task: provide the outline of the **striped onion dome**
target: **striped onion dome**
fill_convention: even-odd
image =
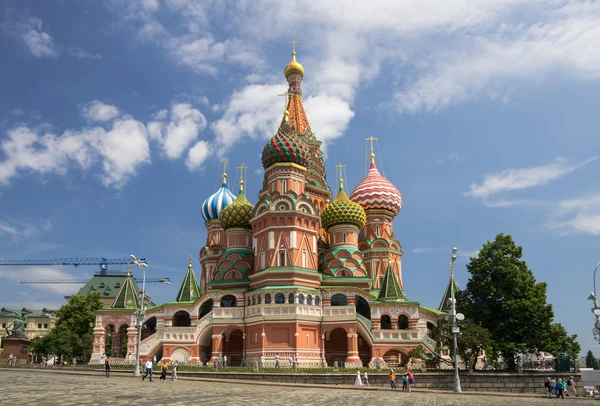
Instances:
[[[221,211],[235,200],[235,195],[228,190],[226,182],[226,175],[224,172],[223,177],[223,182],[221,186],[218,191],[205,200],[202,206],[202,216],[205,221],[217,220]]]
[[[290,126],[288,120],[289,112],[285,110],[284,118],[276,134],[268,141],[263,150],[262,157],[262,164],[265,169],[276,163],[294,163],[305,167],[309,156],[309,148],[301,138],[295,135],[295,129]]]
[[[402,208],[402,198],[400,193],[396,187],[378,172],[374,160],[374,156],[372,153],[371,158],[371,165],[366,177],[357,185],[350,195],[350,199],[359,204],[367,211],[372,210],[383,210],[391,212],[393,216],[398,215]]]
[[[240,184],[240,191],[235,201],[222,210],[219,216],[219,220],[222,228],[226,230],[232,228],[251,228],[250,221],[253,217],[254,207],[247,199],[243,187],[243,180]]]
[[[350,200],[344,190],[342,180],[340,180],[340,190],[335,200],[325,207],[321,215],[321,222],[323,227],[327,230],[332,226],[340,224],[351,224],[355,225],[360,229],[366,224],[366,217],[365,210],[358,204]]]

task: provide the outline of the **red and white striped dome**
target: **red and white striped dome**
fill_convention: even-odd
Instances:
[[[392,212],[394,217],[399,214],[402,208],[402,198],[400,193],[395,186],[379,173],[373,160],[370,169],[365,177],[356,187],[349,196],[351,200],[361,205],[366,211],[370,210],[386,210]]]

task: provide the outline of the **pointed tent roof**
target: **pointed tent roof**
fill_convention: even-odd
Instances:
[[[454,289],[455,293],[460,292],[460,288],[455,279],[451,277],[447,286],[445,292],[438,309],[443,312],[447,312],[451,309],[450,308],[448,304],[448,300],[451,296],[451,284],[454,283]]]
[[[139,291],[137,286],[131,277],[131,273],[129,264],[127,270],[127,275],[120,289],[115,298],[111,307],[114,309],[121,309],[140,308],[140,304]]]
[[[399,283],[394,273],[391,265],[389,260],[384,278],[377,300],[380,301],[406,301],[406,297],[404,293],[400,287]]]
[[[197,280],[194,272],[192,266],[192,256],[190,255],[187,273],[186,274],[178,294],[177,297],[176,302],[189,302],[197,300],[201,296]]]

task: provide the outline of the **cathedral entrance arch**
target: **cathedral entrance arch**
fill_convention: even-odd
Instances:
[[[156,327],[157,321],[156,317],[152,317],[150,318],[144,322],[142,329],[142,340],[152,335],[156,332]]]
[[[210,299],[204,302],[200,307],[198,313],[198,320],[202,319],[205,315],[211,312],[213,308],[213,301],[214,300]]]
[[[356,295],[355,297],[356,309],[356,313],[361,315],[370,321],[371,319],[371,313],[370,306],[366,299],[365,299],[361,296]]]
[[[404,365],[407,361],[406,355],[401,352],[397,350],[389,350],[382,356],[388,368],[397,368]]]
[[[335,361],[337,361],[339,366],[343,366],[348,354],[348,339],[346,330],[342,328],[336,328],[326,335],[325,348],[325,357],[328,366],[333,366]]]
[[[372,356],[372,348],[367,339],[359,331],[358,336],[358,347],[359,357],[364,367],[368,367],[369,363],[371,362]]]
[[[235,330],[228,332],[223,333],[224,337],[223,350],[223,355],[226,355],[228,359],[228,366],[241,366],[243,362],[244,356],[244,339],[242,330],[236,328]]]
[[[202,362],[202,365],[206,365],[207,361],[208,363],[212,357],[212,342],[213,328],[206,328],[200,335],[198,340],[200,361]]]
[[[177,312],[173,315],[172,324],[173,327],[187,327],[191,326],[191,321],[190,314],[186,311],[182,310]]]

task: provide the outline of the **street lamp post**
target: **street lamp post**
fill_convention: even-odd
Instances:
[[[135,363],[135,367],[134,376],[141,376],[140,365],[140,358],[141,338],[142,328],[143,322],[145,318],[145,268],[148,266],[146,262],[139,260],[132,254],[130,257],[134,265],[135,265],[141,269],[143,275],[142,286],[142,291],[140,309],[137,313],[137,328],[138,332],[137,337],[137,345]]]
[[[596,340],[600,341],[600,308],[598,305],[598,299],[596,293],[596,272],[600,267],[600,263],[599,261],[594,270],[593,277],[593,285],[594,291],[588,296],[588,300],[592,300],[594,305],[595,306],[591,309],[593,314],[595,315],[595,322],[594,327],[591,332]]]
[[[455,246],[452,250],[452,256],[450,264],[451,282],[451,308],[449,313],[449,317],[452,323],[453,346],[454,352],[454,364],[455,374],[454,391],[458,393],[462,392],[460,381],[458,361],[458,356],[457,337],[460,331],[457,325],[457,318],[464,319],[464,315],[456,313],[456,303],[454,287],[454,279],[453,264],[457,257],[456,256],[457,249]]]

